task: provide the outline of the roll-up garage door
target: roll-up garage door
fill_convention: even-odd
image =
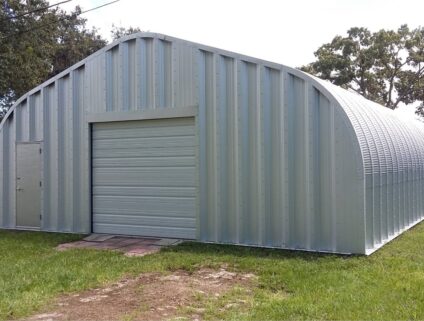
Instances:
[[[93,124],[92,133],[93,213],[93,232],[100,233],[120,234],[195,239],[196,221],[195,216],[196,192],[196,144],[193,118],[176,118],[170,119],[101,123]]]

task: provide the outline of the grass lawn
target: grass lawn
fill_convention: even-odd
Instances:
[[[240,310],[235,309],[222,312],[214,306],[223,302],[203,302],[206,309],[205,319],[281,320],[285,319],[390,320],[411,319],[424,320],[424,224],[420,224],[369,257],[352,257],[226,246],[186,243],[143,258],[129,258],[115,252],[88,250],[72,250],[58,253],[54,248],[57,244],[80,238],[74,235],[41,233],[0,231],[0,320],[14,319],[34,313],[60,294],[79,291],[118,279],[124,275],[134,275],[144,272],[161,271],[165,272],[180,269],[192,271],[202,266],[215,267],[227,264],[231,270],[254,273],[259,277],[253,292],[247,299],[249,303],[248,308]],[[246,293],[234,291],[230,295],[246,297]]]

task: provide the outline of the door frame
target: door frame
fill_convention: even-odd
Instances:
[[[44,184],[44,159],[43,154],[44,152],[43,141],[38,141],[20,142],[16,141],[15,144],[15,153],[14,151],[15,157],[14,181],[15,205],[15,229],[20,230],[27,230],[38,231],[42,230],[43,217],[42,212],[43,214]],[[17,224],[18,216],[17,209],[18,211],[18,195],[16,190],[18,173],[18,145],[27,145],[29,144],[38,144],[40,151],[39,155],[40,159],[40,166],[39,170],[40,176],[40,184],[41,182],[39,198],[40,196],[40,213],[39,211],[40,219],[40,227],[31,227],[21,226]]]
[[[94,233],[94,211],[93,200],[94,199],[93,190],[93,125],[99,123],[152,120],[186,118],[194,118],[194,127],[195,133],[194,137],[197,147],[195,150],[195,179],[197,186],[195,194],[195,222],[196,236],[193,240],[199,240],[200,230],[199,231],[200,221],[200,165],[199,150],[200,146],[199,131],[199,106],[198,104],[175,108],[166,107],[168,108],[118,112],[103,112],[89,113],[87,116],[86,122],[88,129],[89,173],[89,208],[90,218],[89,222],[90,226],[89,229],[90,233]]]

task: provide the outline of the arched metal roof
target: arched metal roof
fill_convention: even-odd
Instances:
[[[348,116],[358,139],[363,157],[365,174],[396,172],[407,170],[421,170],[423,165],[422,158],[424,151],[424,124],[417,120],[412,118],[408,119],[400,117],[392,110],[383,106],[366,99],[358,94],[353,93],[322,80],[317,80],[329,91],[338,102]]]

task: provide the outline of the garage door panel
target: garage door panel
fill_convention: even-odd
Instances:
[[[169,156],[171,157],[127,157],[105,158],[98,158],[93,159],[93,167],[97,168],[100,167],[154,167],[152,166],[161,167],[189,166],[194,166],[195,162],[195,156],[185,156],[175,157]]]
[[[191,156],[195,155],[195,146],[183,147],[178,147],[170,146],[166,148],[135,149],[116,149],[112,150],[104,149],[96,149],[93,145],[93,159],[103,158],[128,157],[160,157]]]
[[[106,185],[109,186],[162,186],[179,187],[177,186],[187,187],[194,186],[195,182],[195,178],[192,174],[194,170],[194,167],[147,167],[132,167],[130,168],[94,168],[93,178],[96,182],[96,186]]]
[[[159,187],[149,186],[145,187],[135,186],[93,186],[93,196],[99,195],[102,196],[151,196],[174,197],[188,197],[194,198],[196,195],[196,189],[193,187]]]
[[[164,148],[176,146],[183,147],[191,147],[195,146],[193,139],[188,139],[187,136],[181,136],[179,137],[164,137],[142,138],[136,138],[114,139],[108,139],[96,140],[96,145],[94,146],[94,150],[106,150],[109,152],[113,152],[114,150],[127,149],[143,149],[160,148]]]
[[[93,190],[93,230],[97,233],[125,234],[164,237],[195,238],[196,222],[195,216],[196,206],[196,143],[193,118],[147,121],[137,121],[93,124],[92,164]]]
[[[110,129],[97,130],[93,135],[93,139],[116,139],[119,137],[124,139],[129,138],[143,138],[164,137],[164,127],[151,127],[147,132],[145,128],[132,128],[118,129],[114,129],[112,133]],[[192,127],[182,126],[176,126],[174,127],[167,127],[166,129],[168,137],[177,136],[185,137],[190,136],[194,136],[194,130]]]
[[[124,196],[93,196],[93,204],[95,209],[95,213],[115,213],[117,217],[122,217],[122,214],[142,215],[153,216],[151,215],[163,216],[190,217],[195,209],[194,202],[194,198],[182,197],[142,197],[138,196],[134,197]]]
[[[97,223],[96,226],[96,233],[116,234],[131,235],[138,235],[150,237],[178,238],[189,239],[195,239],[196,236],[195,229],[189,228],[165,227],[161,227],[133,225],[111,224],[107,224]]]
[[[122,215],[118,218],[116,215],[106,214],[97,214],[96,216],[98,221],[102,224],[118,224],[124,220],[127,224],[125,225],[135,225],[149,227],[147,226],[156,227],[167,227],[171,226],[179,228],[193,228],[195,225],[195,220],[192,218],[185,218],[165,217],[133,215]]]

